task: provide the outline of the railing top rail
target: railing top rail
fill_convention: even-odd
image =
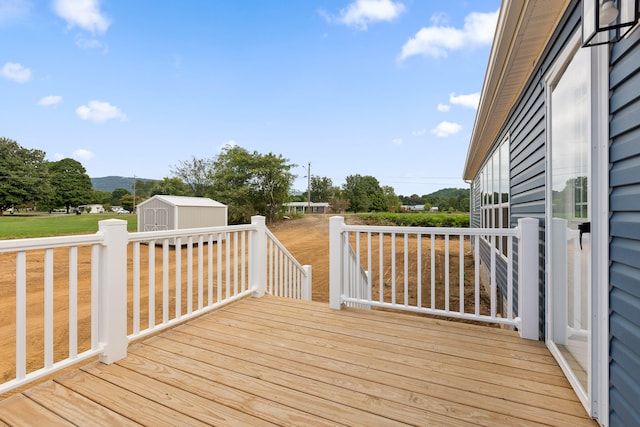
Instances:
[[[273,241],[276,245],[293,263],[298,269],[302,271],[303,275],[306,277],[307,273],[304,269],[303,265],[299,262],[297,260],[284,246],[270,230],[266,228],[266,233],[267,237]]]
[[[5,252],[14,252],[54,248],[84,245],[102,244],[104,239],[101,231],[93,234],[78,235],[60,236],[36,238],[15,239],[7,240],[0,240],[0,253]]]
[[[250,224],[245,224],[241,225],[224,226],[214,227],[209,227],[166,230],[138,232],[133,232],[129,233],[129,242],[156,240],[161,240],[166,238],[183,237],[231,232],[246,231],[253,231],[257,230],[257,226]]]
[[[462,235],[469,236],[485,236],[489,235],[498,236],[519,236],[518,227],[509,229],[505,228],[460,228],[438,227],[416,227],[394,226],[376,226],[354,225],[345,225],[342,231],[357,232],[392,233],[401,234],[420,234],[451,235],[458,236]]]

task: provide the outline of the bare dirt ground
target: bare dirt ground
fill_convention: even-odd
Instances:
[[[434,301],[436,308],[445,308],[445,275],[452,285],[448,301],[453,311],[457,308],[462,294],[466,312],[473,312],[473,258],[467,254],[464,258],[464,286],[460,290],[459,241],[450,241],[448,272],[444,260],[444,240],[425,238],[419,241],[415,238],[406,238],[399,234],[392,243],[390,235],[383,236],[384,262],[379,263],[380,237],[374,234],[371,240],[372,263],[368,266],[367,251],[369,243],[366,236],[361,237],[362,264],[370,269],[374,299],[378,299],[381,291],[386,302],[393,300],[415,304],[420,296],[424,307]],[[287,220],[268,227],[299,262],[312,265],[313,285],[312,300],[320,302],[329,302],[329,215],[307,215],[301,218]],[[44,255],[42,251],[33,251],[28,254],[27,270],[27,351],[28,355],[27,368],[28,372],[42,367],[44,358],[44,285],[43,281]],[[0,254],[0,382],[12,378],[15,373],[15,283],[16,277],[15,254]],[[68,320],[69,316],[69,250],[55,249],[53,325],[56,361],[68,354],[69,340]],[[77,338],[79,352],[89,348],[90,326],[90,247],[78,249],[78,290],[77,295],[79,324]],[[141,286],[141,327],[145,326],[147,315],[148,288]],[[346,224],[359,224],[361,220],[355,216],[345,216]],[[147,283],[149,278],[147,269],[142,269],[140,279],[141,284]],[[155,253],[157,267],[162,263],[162,250],[159,246]],[[187,257],[186,248],[182,248],[182,268],[185,275]],[[431,251],[435,251],[436,268],[431,272],[430,259]],[[397,262],[395,268],[388,262],[392,249],[396,255]],[[147,262],[148,249],[141,249],[142,263]],[[161,318],[161,304],[156,304],[156,318]],[[487,313],[487,303],[483,299],[482,312]],[[175,296],[172,296],[171,310],[175,310]],[[185,311],[187,297],[183,296],[182,303]],[[160,280],[162,272],[156,272],[156,280]],[[462,250],[468,254],[468,241]],[[131,272],[128,286],[131,294]],[[160,294],[156,294],[156,302],[161,300]],[[421,271],[421,277],[417,278],[417,271]],[[422,283],[421,290],[415,285]],[[357,244],[352,236],[352,245]],[[128,314],[131,322],[131,307]]]

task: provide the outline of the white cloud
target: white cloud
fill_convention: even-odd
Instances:
[[[46,96],[40,99],[37,103],[38,105],[43,106],[49,106],[57,104],[61,102],[62,100],[62,96],[58,96],[50,95],[51,96]]]
[[[412,132],[412,135],[415,136],[422,136],[426,135],[426,129],[420,129],[422,130],[417,130]]]
[[[4,77],[10,80],[20,83],[25,83],[31,79],[31,70],[18,63],[7,62],[0,71],[0,74]]]
[[[464,95],[457,95],[454,93],[450,93],[449,100],[451,104],[460,105],[471,108],[477,109],[479,103],[480,97],[480,92],[473,93]]]
[[[438,104],[437,106],[437,110],[440,112],[448,112],[450,110],[450,106],[445,104]]]
[[[76,114],[82,119],[99,123],[114,119],[119,119],[123,121],[127,120],[126,116],[118,107],[114,106],[107,102],[92,100],[86,105],[79,106],[76,110]]]
[[[328,21],[346,25],[361,30],[367,30],[369,23],[385,21],[392,21],[405,11],[404,4],[390,0],[356,0],[340,11],[339,15],[334,17],[323,11],[318,12]]]
[[[31,1],[26,0],[0,0],[0,23],[13,21],[21,18],[29,14],[32,7]]]
[[[402,145],[404,141],[403,138],[394,138],[392,141],[393,144],[396,145]]]
[[[79,160],[90,160],[95,157],[94,153],[88,150],[84,149],[78,149],[74,151],[72,155],[74,159]]]
[[[72,153],[71,158],[80,161],[84,161],[93,159],[96,155],[94,153],[88,150],[84,149],[77,149]],[[53,156],[56,162],[57,161],[70,157],[60,153],[55,153]]]
[[[457,123],[444,121],[435,126],[437,127],[430,131],[433,134],[439,137],[446,137],[450,135],[458,133],[463,127]]]
[[[84,30],[94,33],[102,33],[106,32],[110,24],[109,20],[100,10],[100,0],[54,0],[54,10],[57,15],[66,21],[69,28],[77,26]]]
[[[399,59],[404,60],[411,56],[417,55],[430,56],[435,58],[448,56],[448,52],[466,47],[471,47],[491,44],[494,34],[498,16],[498,11],[486,13],[474,12],[466,16],[463,28],[457,28],[449,26],[435,25],[421,29],[403,45]],[[433,22],[443,22],[440,14]]]

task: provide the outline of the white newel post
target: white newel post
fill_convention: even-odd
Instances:
[[[518,316],[520,319],[520,326],[519,331],[522,338],[534,340],[539,340],[539,293],[538,274],[539,256],[538,252],[539,240],[539,220],[531,218],[518,219],[519,239],[518,248]]]
[[[114,219],[99,221],[99,231],[105,236],[100,258],[99,301],[98,325],[99,335],[99,342],[103,350],[100,358],[101,362],[110,364],[126,357],[128,344],[127,331],[127,246],[128,242],[127,221]]]
[[[342,233],[344,225],[344,217],[335,216],[330,218],[329,254],[329,265],[330,275],[329,279],[330,293],[329,304],[331,309],[339,310],[341,307],[343,272],[343,256]]]
[[[252,296],[260,298],[264,296],[266,292],[267,272],[267,259],[266,220],[264,216],[251,216],[251,222],[257,229],[251,241],[251,246],[249,256],[249,264],[250,284],[253,291]]]
[[[304,265],[303,268],[305,273],[305,277],[303,278],[302,291],[302,300],[312,301],[312,265]]]

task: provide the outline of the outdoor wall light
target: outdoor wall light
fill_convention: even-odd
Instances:
[[[639,15],[638,6],[640,0],[583,0],[582,27],[582,47],[588,47],[603,44],[614,43],[618,41],[626,35],[638,22]]]

